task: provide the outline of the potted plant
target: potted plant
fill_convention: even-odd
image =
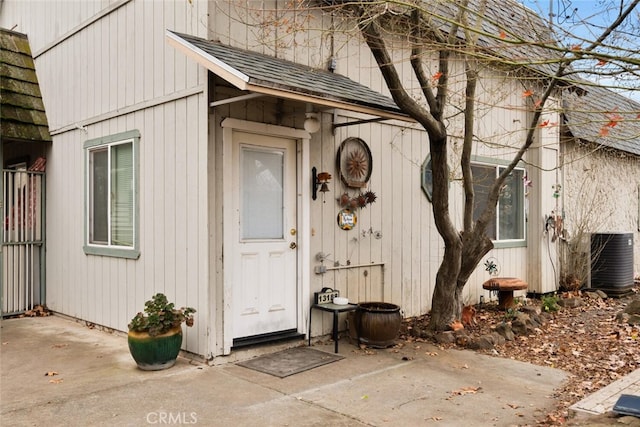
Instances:
[[[182,342],[182,322],[191,327],[194,322],[193,314],[197,311],[190,307],[175,308],[174,304],[169,302],[166,296],[158,292],[151,300],[146,301],[144,311],[136,314],[128,325],[128,343],[131,354],[140,369],[145,370],[157,370],[169,368],[175,364]]]

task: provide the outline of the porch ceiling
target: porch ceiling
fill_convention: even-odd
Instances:
[[[337,108],[364,113],[389,119],[397,119],[405,121],[414,121],[397,108],[393,100],[367,87],[344,76],[320,69],[316,69],[289,61],[250,51],[236,48],[200,38],[167,30],[166,37],[170,44],[208,69],[241,90],[321,105],[332,108]]]

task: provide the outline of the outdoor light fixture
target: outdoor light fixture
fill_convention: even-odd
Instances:
[[[305,130],[310,133],[314,133],[318,131],[320,128],[320,121],[319,121],[317,113],[305,113],[306,118],[303,125]]]
[[[333,177],[327,172],[322,172],[318,173],[316,167],[312,167],[312,199],[315,200],[317,199],[317,192],[321,192],[324,193],[329,191],[328,184],[329,180]],[[318,186],[321,188],[318,191]]]

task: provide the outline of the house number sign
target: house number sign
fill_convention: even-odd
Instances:
[[[315,304],[325,304],[332,303],[334,298],[339,296],[339,291],[328,288],[324,288],[319,292],[314,292],[314,300]]]

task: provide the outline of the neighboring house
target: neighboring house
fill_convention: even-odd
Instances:
[[[51,137],[34,63],[27,35],[0,28],[0,160],[3,170],[0,180],[0,186],[3,190],[0,202],[3,226],[0,232],[0,250],[2,254],[0,269],[2,284],[0,291],[0,311],[3,315],[21,313],[41,303],[44,298],[44,263],[43,194],[45,161],[43,157],[50,146]]]
[[[591,233],[605,234],[600,239],[620,239],[614,235],[623,234],[620,244],[614,242],[613,257],[619,255],[609,266],[630,272],[632,261],[634,277],[640,277],[640,104],[606,88],[584,85],[582,90],[566,94],[564,101],[563,131],[561,147],[561,166],[562,186],[560,194],[564,208],[562,213],[565,235],[561,244],[563,276],[572,275],[568,279],[590,282],[589,272],[595,268],[589,268],[587,254],[597,256],[600,249],[594,242],[594,247],[589,246]],[[619,250],[615,246],[628,242],[628,235],[633,237],[633,251]],[[633,261],[620,257],[633,254]],[[614,275],[613,282],[617,281]]]
[[[312,26],[299,22],[295,32],[266,28],[253,21],[257,13],[246,8],[254,2],[121,0],[106,2],[39,1],[38,5],[7,0],[1,3],[0,26],[14,27],[30,36],[54,142],[47,148],[47,305],[52,310],[120,331],[154,292],[165,292],[172,301],[197,308],[196,325],[186,331],[184,349],[208,358],[226,354],[243,345],[280,338],[327,334],[332,329],[330,316],[314,316],[313,326],[308,324],[313,293],[325,287],[337,289],[352,301],[386,301],[400,305],[406,317],[422,314],[430,309],[434,280],[444,249],[433,222],[429,194],[428,141],[424,131],[399,111],[388,95],[369,51],[359,40],[331,30],[332,20],[318,15]],[[545,216],[562,209],[550,188],[562,183],[554,168],[560,164],[559,127],[540,127],[536,145],[526,156],[527,162],[543,168],[518,167],[508,185],[512,192],[497,216],[496,247],[488,256],[498,261],[501,275],[526,278],[533,293],[547,293],[557,289],[558,242],[545,230]],[[474,160],[478,175],[496,173],[523,138],[518,123],[527,123],[528,114],[520,83],[496,72],[479,95],[483,105]],[[489,276],[481,263],[464,292],[469,303],[496,297],[480,287]],[[462,208],[462,191],[455,179],[450,186],[452,209],[458,214]],[[460,122],[451,122],[452,163],[458,154],[455,149]],[[313,170],[333,177],[312,183]],[[560,114],[551,111],[545,119],[559,124]],[[534,185],[524,187],[525,175]]]

